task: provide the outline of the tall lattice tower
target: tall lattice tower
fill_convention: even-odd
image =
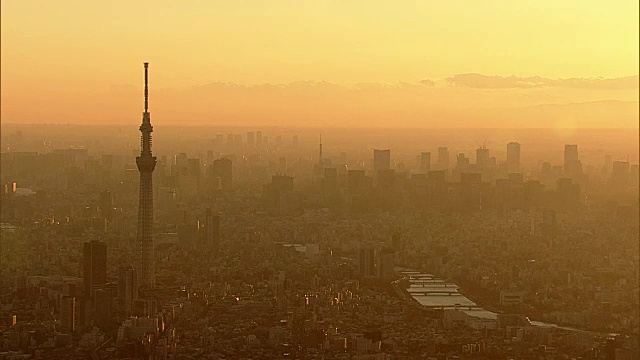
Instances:
[[[148,63],[144,62],[144,109],[142,123],[139,129],[141,133],[141,153],[136,159],[137,166],[140,173],[140,182],[139,205],[137,238],[140,249],[138,256],[138,272],[140,275],[140,285],[144,288],[155,288],[155,267],[154,244],[152,233],[153,227],[153,195],[152,176],[156,163],[156,157],[152,156],[152,138],[151,134],[153,130],[150,120],[150,114],[148,110]]]

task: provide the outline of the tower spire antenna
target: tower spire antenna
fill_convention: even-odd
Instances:
[[[148,66],[149,62],[144,62],[144,112],[147,113],[148,111]]]

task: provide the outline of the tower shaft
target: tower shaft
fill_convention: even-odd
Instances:
[[[138,272],[140,273],[141,286],[145,288],[155,288],[155,261],[153,232],[153,191],[152,176],[156,163],[156,158],[152,154],[152,138],[151,134],[153,130],[150,120],[150,114],[148,110],[148,63],[144,63],[145,84],[144,93],[144,109],[142,123],[139,129],[141,132],[141,154],[136,158],[136,162],[140,175],[139,210],[138,217],[137,240],[139,247],[137,263]]]

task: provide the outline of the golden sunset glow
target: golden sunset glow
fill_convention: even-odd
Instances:
[[[125,123],[136,120],[141,107],[140,63],[149,60],[153,95],[151,110],[155,123],[232,124],[284,124],[317,125],[324,121],[357,125],[366,118],[373,125],[383,125],[392,118],[406,126],[439,126],[433,119],[444,116],[460,126],[474,109],[498,109],[602,101],[634,102],[638,96],[638,1],[537,1],[533,2],[485,1],[184,1],[111,1],[97,2],[65,1],[2,1],[2,120],[11,123]],[[637,102],[634,111],[628,103],[614,109],[627,119],[615,126],[637,126]],[[455,78],[458,73],[510,78],[511,83],[497,86],[485,79]],[[625,79],[614,83],[557,81],[571,79]],[[576,126],[607,126],[609,122],[592,119]],[[531,77],[553,80],[536,84]],[[503,115],[492,116],[500,126]]]

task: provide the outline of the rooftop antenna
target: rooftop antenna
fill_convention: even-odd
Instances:
[[[476,141],[476,145],[477,144],[479,148],[484,149],[486,149],[489,144],[492,143],[485,138],[482,143]]]

